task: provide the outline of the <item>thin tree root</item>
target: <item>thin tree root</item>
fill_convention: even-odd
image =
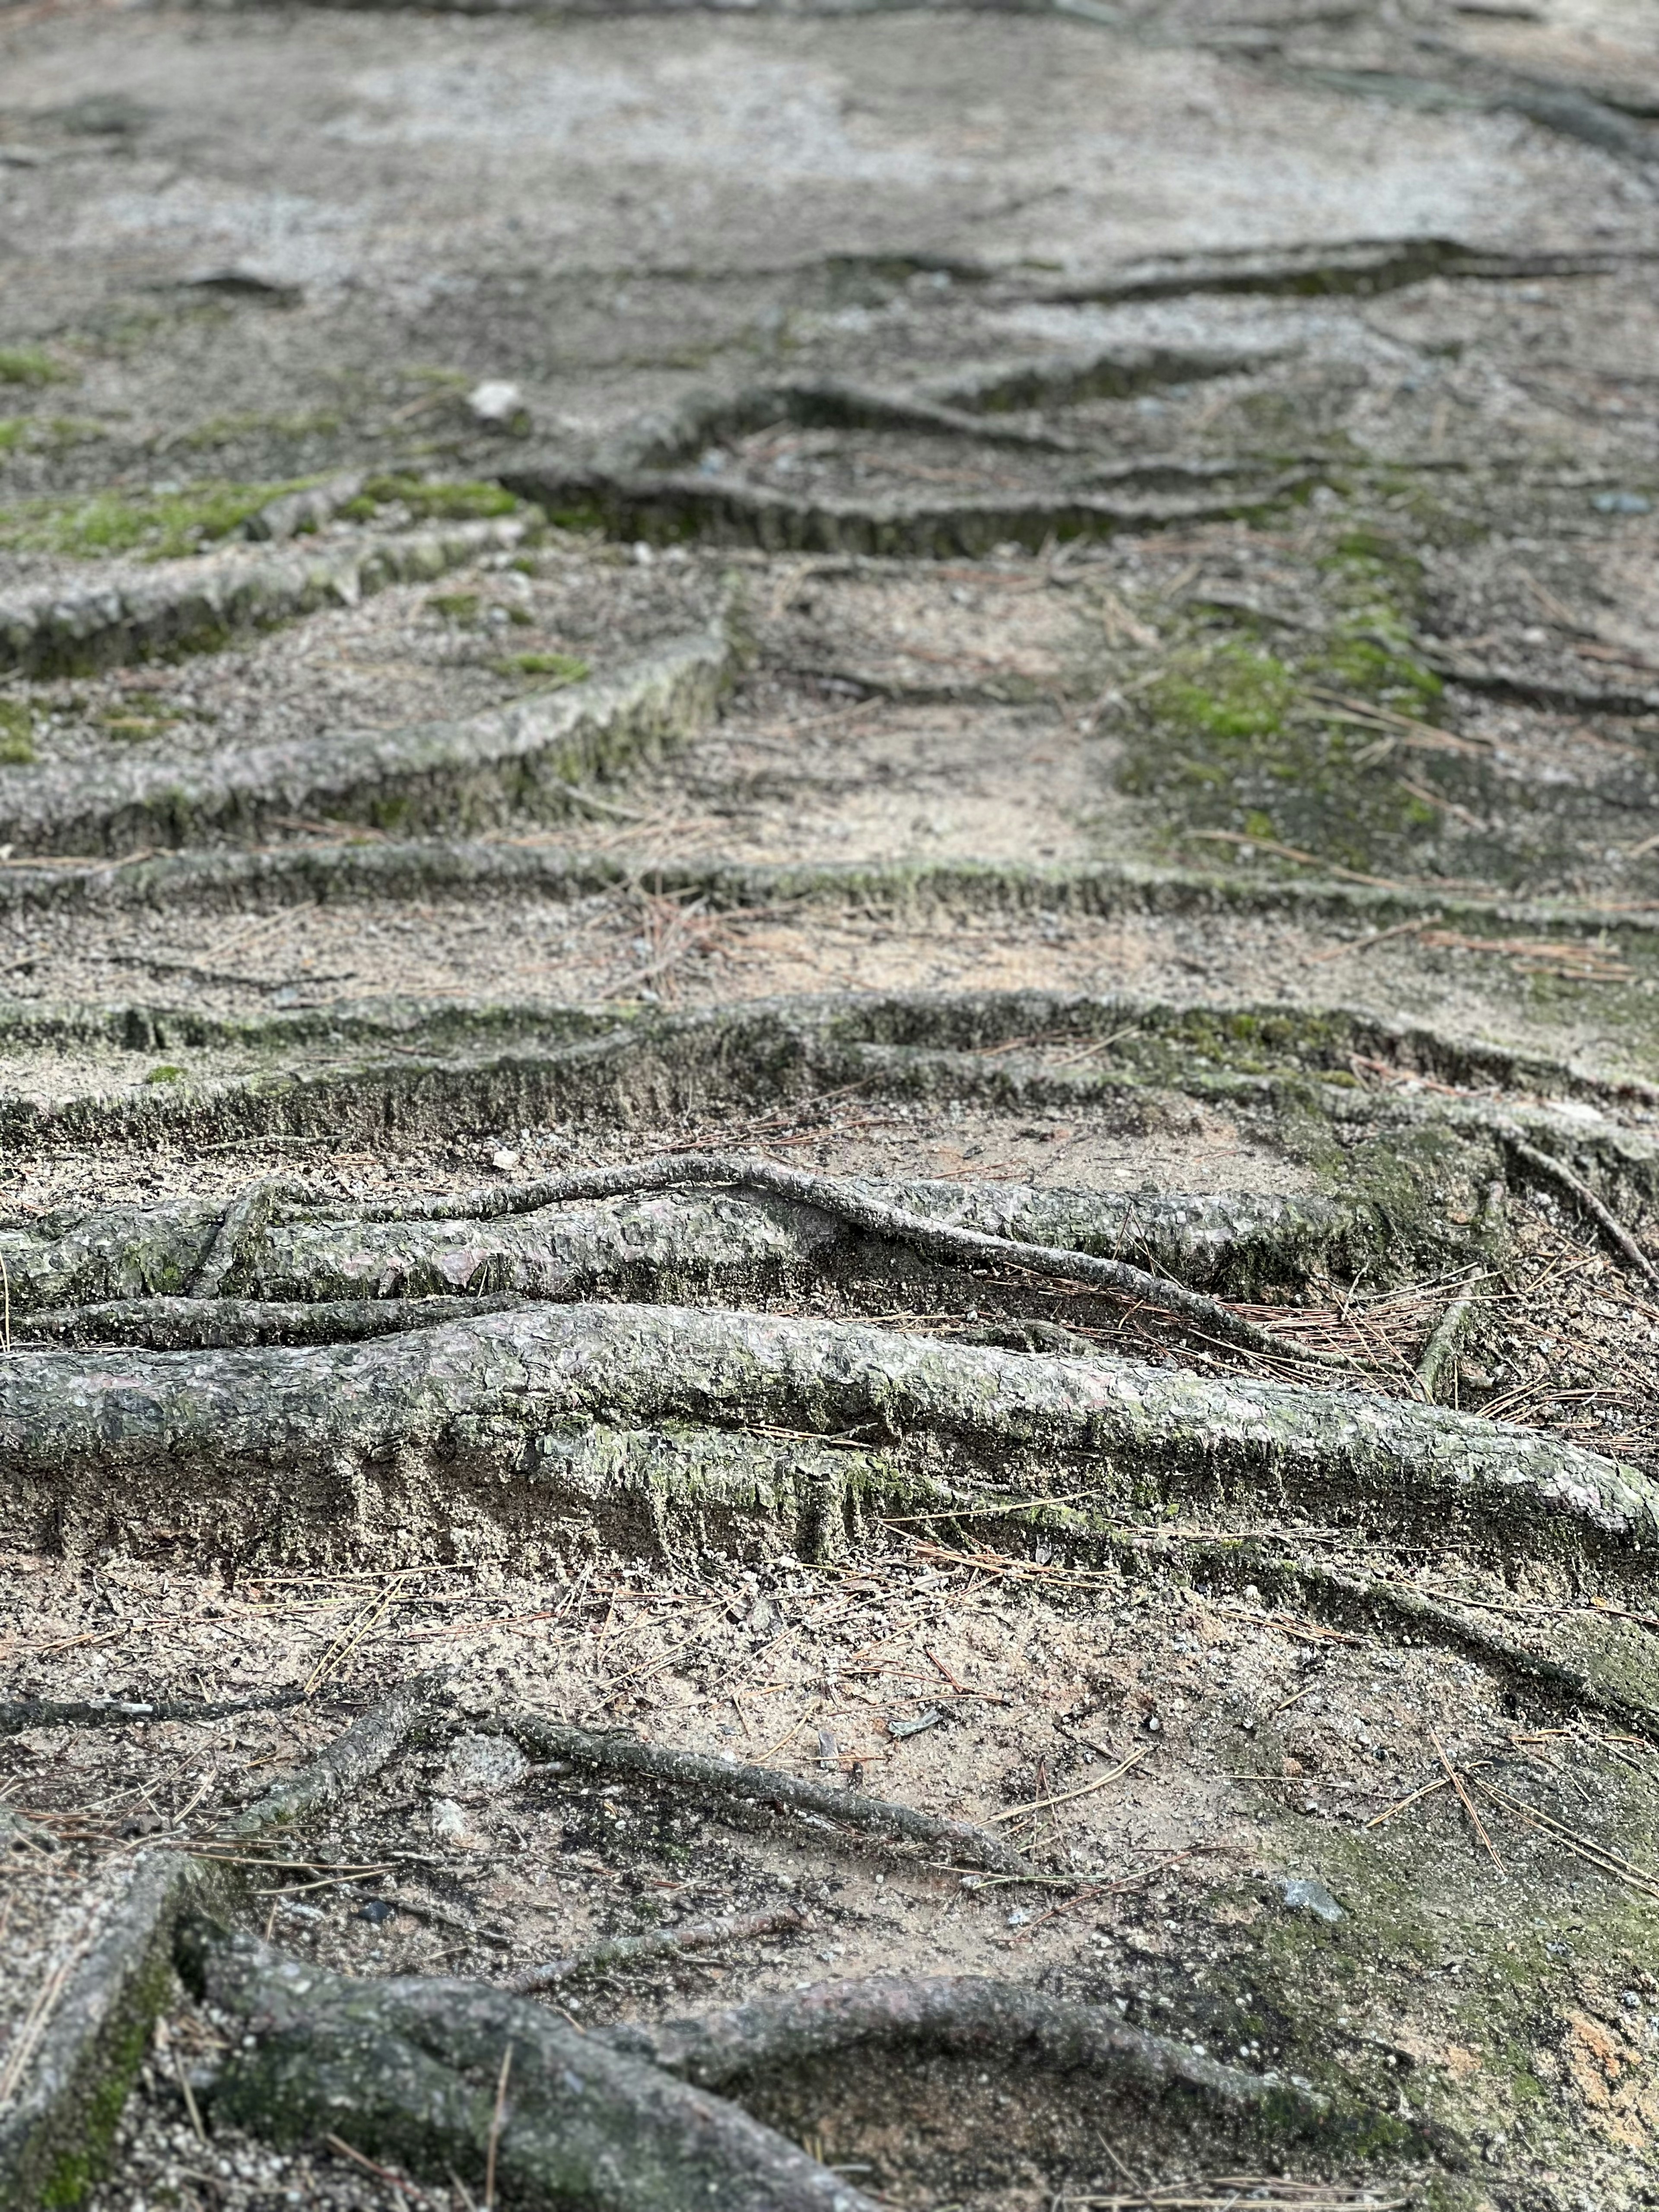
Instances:
[[[562,2021],[547,2008],[477,1983],[429,1978],[350,1980],[195,1918],[180,1928],[176,1957],[188,1986],[246,2026],[210,2091],[210,2111],[264,2136],[294,2142],[344,2129],[359,2151],[440,2181],[457,2172],[476,2192],[491,2170],[501,2202],[531,2206],[556,2203],[592,2212],[876,2212],[872,2199],[738,2107]],[[501,2092],[511,2054],[510,2092]]]
[[[852,1790],[836,1790],[763,1766],[733,1763],[650,1744],[624,1734],[599,1734],[531,1714],[514,1714],[489,1724],[542,1759],[561,1759],[613,1772],[627,1773],[722,1798],[757,1802],[890,1839],[914,1842],[967,1856],[976,1868],[1020,1877],[1036,1871],[1001,1838],[974,1823],[938,1816]]]
[[[59,1701],[27,1698],[0,1703],[0,1737],[40,1727],[140,1725],[154,1722],[203,1722],[258,1712],[285,1710],[306,1700],[303,1690],[287,1689],[250,1698],[216,1701],[185,1698],[75,1700]]]
[[[1649,1282],[1659,1287],[1659,1269],[1595,1193],[1560,1159],[1528,1144],[1507,1127],[1502,1134],[1516,1159],[1568,1192],[1601,1229],[1612,1243]]]
[[[318,1758],[297,1775],[278,1784],[228,1824],[222,1838],[225,1843],[246,1844],[339,1801],[385,1766],[418,1729],[433,1719],[441,1702],[447,1670],[432,1669],[401,1685],[325,1747]]]
[[[1418,1391],[1425,1402],[1434,1403],[1441,1376],[1459,1351],[1480,1304],[1469,1291],[1455,1298],[1431,1334],[1415,1371]],[[1495,1180],[1486,1188],[1481,1205],[1478,1232],[1483,1235],[1497,1225],[1502,1217],[1505,1192],[1502,1182]]]
[[[807,1916],[797,1908],[786,1908],[602,1941],[572,1956],[552,1960],[521,1972],[507,1986],[514,1995],[527,1996],[608,1972],[615,1968],[775,1936],[799,1933],[808,1925]]]
[[[1079,1282],[1123,1295],[1218,1334],[1235,1345],[1270,1355],[1352,1371],[1352,1359],[1304,1347],[1244,1318],[1222,1302],[1159,1277],[1126,1261],[1012,1239],[932,1220],[869,1196],[840,1181],[743,1155],[672,1155],[620,1167],[592,1170],[505,1190],[483,1190],[391,1209],[369,1205],[362,1209],[362,1219],[489,1218],[581,1200],[629,1195],[691,1184],[762,1189],[824,1212],[865,1232],[896,1242],[934,1260],[1017,1266],[1044,1277]]]

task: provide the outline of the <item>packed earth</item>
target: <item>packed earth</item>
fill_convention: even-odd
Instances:
[[[0,70],[0,2203],[6,2212],[1626,2212],[1659,2187],[1659,15],[1648,0],[1071,0],[343,8],[3,0]]]

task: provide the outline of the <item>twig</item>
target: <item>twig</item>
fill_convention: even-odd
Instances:
[[[527,1969],[507,1985],[516,1995],[533,1995],[574,1979],[609,1971],[610,1967],[693,1951],[704,1950],[773,1935],[798,1932],[807,1925],[805,1915],[796,1907],[599,1942],[583,1952]]]
[[[1604,1873],[1608,1873],[1650,1897],[1659,1897],[1659,1880],[1617,1853],[1597,1844],[1549,1815],[1515,1797],[1487,1781],[1480,1778],[1476,1784],[1498,1805],[1565,1844],[1577,1855]]]
[[[172,2051],[174,2070],[192,2128],[199,2142],[205,2144],[208,2139],[198,2106],[184,2066],[181,2055],[175,2045]]]
[[[680,1154],[618,1167],[589,1170],[534,1184],[433,1198],[406,1206],[373,1202],[349,1209],[353,1218],[373,1220],[495,1218],[537,1211],[553,1205],[696,1184],[763,1189],[947,1263],[994,1262],[1140,1299],[1147,1304],[1215,1330],[1231,1344],[1272,1356],[1352,1370],[1352,1358],[1300,1346],[1249,1321],[1227,1304],[1120,1260],[1045,1246],[938,1222],[872,1198],[849,1183],[748,1156]]]
[[[562,1759],[612,1771],[635,1773],[657,1781],[730,1798],[768,1803],[892,1838],[966,1852],[982,1868],[1017,1877],[1029,1876],[1032,1869],[1005,1840],[976,1824],[936,1816],[857,1790],[834,1791],[821,1784],[760,1766],[722,1760],[648,1744],[632,1735],[598,1734],[532,1714],[520,1714],[494,1723],[501,1732],[542,1758]]]
[[[1108,1771],[1093,1778],[1079,1788],[1059,1796],[1042,1798],[993,1816],[995,1822],[1023,1820],[1033,1813],[1043,1812],[1092,1794],[1127,1773],[1149,1755],[1155,1747],[1148,1743]]]
[[[1480,1839],[1501,1875],[1505,1870],[1466,1785],[1449,1759],[1438,1737],[1433,1731],[1430,1731],[1430,1740]]]
[[[1417,933],[1434,926],[1439,917],[1419,917],[1381,931],[1376,931],[1358,940],[1343,943],[1333,948],[1308,957],[1305,965],[1326,964],[1347,956],[1367,951],[1383,943]]]
[[[390,2169],[368,2158],[335,2133],[326,2131],[324,2139],[336,2151],[404,2193],[427,2203],[424,2193],[412,2184]]]

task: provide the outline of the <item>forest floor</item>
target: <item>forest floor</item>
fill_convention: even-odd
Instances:
[[[0,34],[0,2202],[111,2212],[721,2204],[773,2212],[1158,2207],[1596,2212],[1659,2204],[1659,29],[1640,0],[1074,0],[1061,7],[206,8],[5,0]]]

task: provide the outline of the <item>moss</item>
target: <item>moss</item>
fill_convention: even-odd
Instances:
[[[98,726],[113,741],[123,743],[145,742],[179,719],[176,714],[162,710],[129,711],[106,713],[98,718]]]
[[[429,595],[425,604],[429,611],[447,620],[465,623],[477,621],[482,603],[480,594],[476,592],[449,592]]]
[[[32,501],[0,510],[0,547],[82,557],[136,551],[150,559],[177,558],[228,536],[271,500],[289,491],[307,488],[314,478],[252,484],[212,482],[150,493],[107,491],[76,498]]]
[[[0,765],[26,765],[33,763],[37,757],[33,743],[33,717],[31,708],[22,701],[0,700]]]
[[[493,519],[520,512],[521,501],[499,484],[477,481],[430,480],[402,475],[389,475],[372,478],[357,498],[341,511],[352,519],[369,520],[382,506],[401,504],[417,520],[453,521]]]
[[[184,1080],[184,1070],[176,1065],[163,1063],[152,1067],[143,1079],[149,1085],[171,1084]]]
[[[1362,873],[1387,869],[1422,872],[1425,835],[1438,835],[1445,804],[1428,784],[1468,770],[1434,757],[1413,759],[1410,781],[1402,781],[1389,721],[1366,720],[1371,708],[1425,721],[1436,712],[1443,687],[1413,644],[1424,582],[1418,558],[1380,529],[1347,529],[1316,563],[1328,620],[1303,643],[1267,650],[1250,618],[1224,608],[1226,634],[1214,635],[1215,611],[1144,694],[1144,707],[1126,745],[1119,782],[1127,792],[1159,802],[1161,842],[1191,836],[1288,848],[1268,860],[1301,866],[1311,860]]]
[[[0,383],[38,388],[65,379],[69,374],[47,354],[38,348],[0,347]]]
[[[205,451],[261,435],[295,439],[334,436],[343,428],[341,417],[332,410],[319,410],[298,414],[273,416],[247,413],[210,417],[174,441],[180,450]]]
[[[591,672],[589,663],[580,658],[562,653],[531,651],[507,656],[496,665],[502,673],[544,679],[538,688],[549,690],[586,680]]]

